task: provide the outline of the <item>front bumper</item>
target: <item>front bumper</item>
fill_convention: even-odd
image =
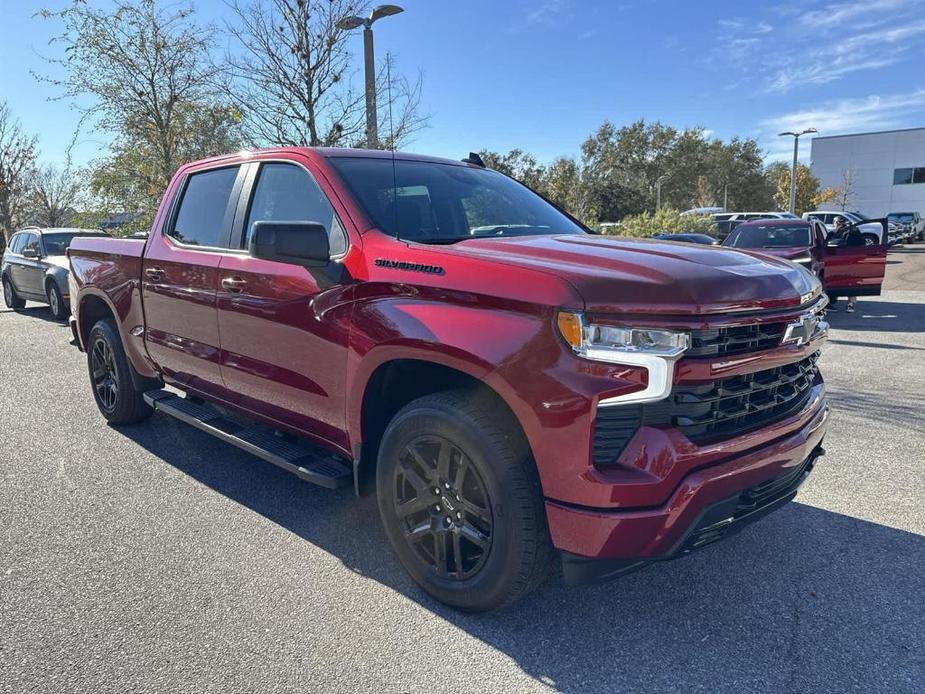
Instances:
[[[577,583],[612,578],[655,561],[680,556],[723,537],[789,501],[821,453],[829,407],[822,396],[799,429],[762,447],[738,454],[721,462],[696,469],[682,479],[666,502],[655,506],[620,510],[586,508],[549,500],[545,503],[553,545],[562,552],[566,582]],[[775,493],[764,497],[756,509],[738,508],[743,496],[772,488]]]

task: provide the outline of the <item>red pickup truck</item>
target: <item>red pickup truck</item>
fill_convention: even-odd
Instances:
[[[865,236],[873,236],[857,233],[857,244],[848,244],[845,239],[832,239],[824,224],[820,220],[780,219],[762,219],[745,222],[736,227],[722,243],[726,247],[753,250],[796,262],[812,272],[822,281],[825,292],[833,300],[841,296],[876,296],[880,294],[885,273],[887,245],[866,242]],[[884,228],[882,237],[886,239],[886,220],[866,220],[864,226],[872,226],[879,221]],[[858,224],[845,227],[849,230]]]
[[[709,545],[790,500],[821,454],[828,408],[817,360],[827,333],[821,284],[812,274],[790,262],[736,250],[600,237],[516,181],[481,166],[476,157],[460,162],[386,152],[289,148],[242,153],[186,165],[174,176],[146,240],[76,239],[71,248],[72,332],[87,357],[91,386],[100,411],[112,424],[132,424],[159,409],[320,485],[375,490],[386,534],[404,568],[431,595],[460,609],[481,610],[508,605],[540,583],[558,559],[569,584],[608,578]]]

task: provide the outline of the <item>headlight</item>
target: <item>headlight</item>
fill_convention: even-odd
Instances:
[[[801,264],[812,264],[812,257],[808,256],[801,257],[792,259],[792,261]]]
[[[589,360],[643,367],[648,370],[648,384],[643,390],[602,400],[598,403],[598,407],[633,402],[644,402],[660,400],[670,394],[673,378],[674,364],[690,346],[690,337],[688,333],[662,329],[619,327],[587,323],[580,313],[560,311],[557,316],[558,330],[575,354]]]

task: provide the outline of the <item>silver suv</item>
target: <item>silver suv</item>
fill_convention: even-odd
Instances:
[[[72,228],[50,228],[28,227],[13,234],[3,255],[0,265],[0,275],[6,307],[13,309],[24,308],[26,300],[48,303],[55,318],[60,321],[66,320],[69,314],[68,297],[68,260],[65,253],[72,239],[78,236],[106,236],[105,232]]]

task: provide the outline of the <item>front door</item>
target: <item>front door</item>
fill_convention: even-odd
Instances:
[[[345,416],[345,375],[350,304],[342,298],[350,280],[340,262],[332,261],[327,268],[313,269],[250,257],[246,252],[252,227],[256,221],[311,221],[323,224],[330,234],[332,257],[346,252],[346,236],[330,201],[309,171],[299,163],[274,161],[262,163],[254,178],[245,183],[235,225],[240,253],[224,255],[219,266],[218,315],[222,352],[222,374],[226,385],[240,407],[320,439],[347,447]]]
[[[162,229],[151,233],[142,268],[142,292],[146,322],[145,337],[147,352],[159,366],[168,382],[219,397],[224,395],[220,366],[220,345],[216,307],[219,263],[228,246],[232,221],[240,187],[238,166],[190,172],[180,187],[178,200]]]
[[[875,296],[880,294],[882,284],[884,280],[887,248],[885,244],[865,246],[827,246],[823,248],[824,266],[824,287],[828,295],[833,298],[840,296]]]

